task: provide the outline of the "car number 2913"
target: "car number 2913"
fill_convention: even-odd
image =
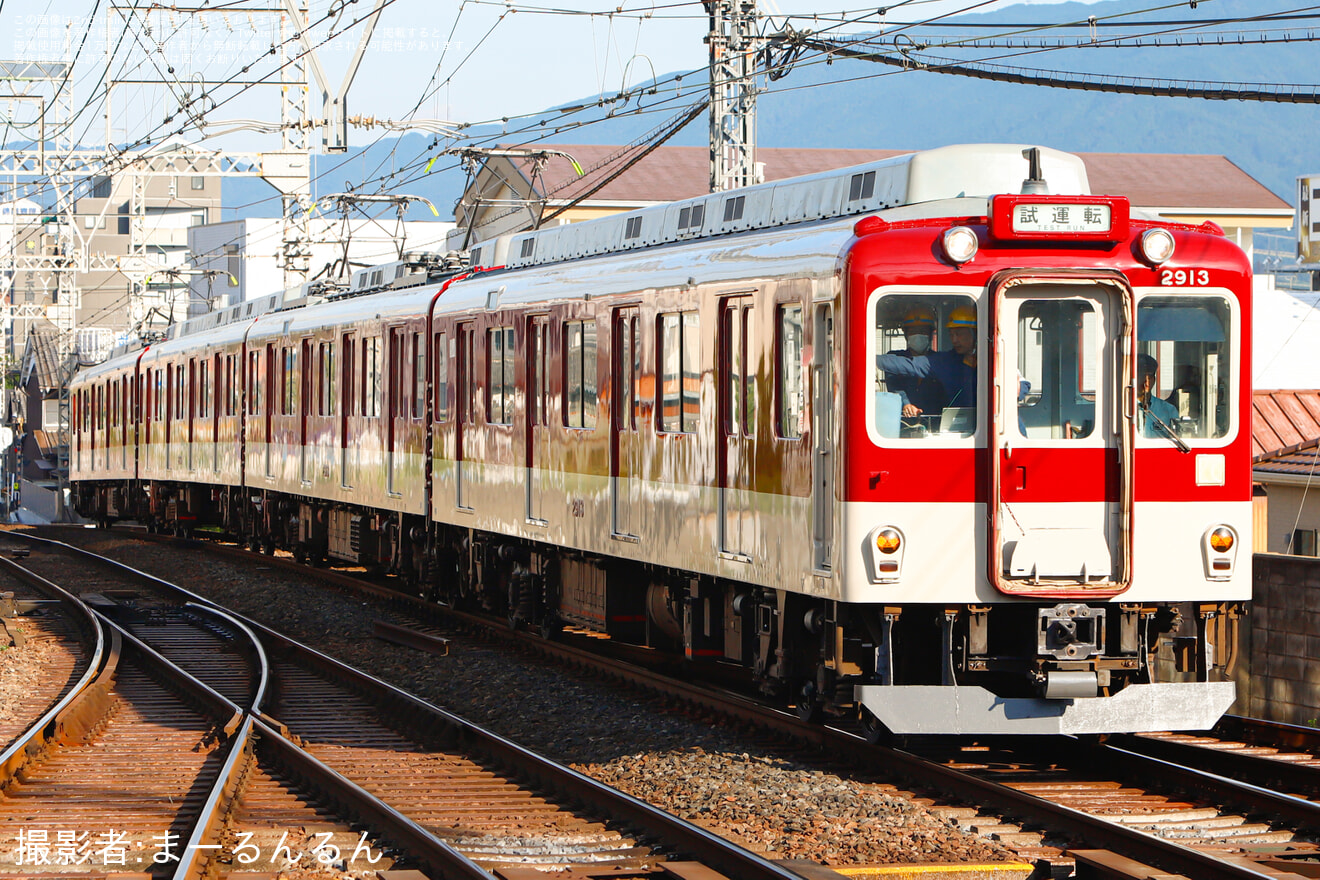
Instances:
[[[1160,276],[1160,285],[1165,286],[1205,286],[1209,284],[1209,274],[1207,269],[1162,269]]]

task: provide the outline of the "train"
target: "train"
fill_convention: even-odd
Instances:
[[[1210,728],[1233,702],[1236,633],[1251,594],[1250,374],[1251,276],[1247,257],[1215,224],[1185,225],[1142,214],[1123,196],[1092,194],[1081,159],[1043,146],[956,145],[478,242],[447,254],[416,253],[354,272],[346,284],[315,282],[187,320],[151,344],[126,346],[72,380],[70,478],[75,509],[101,526],[129,518],[166,532],[223,531],[255,551],[285,550],[311,564],[333,559],[396,574],[410,591],[459,607],[479,608],[550,638],[568,626],[677,655],[695,670],[726,664],[806,717],[859,718],[872,735],[1092,734]]]

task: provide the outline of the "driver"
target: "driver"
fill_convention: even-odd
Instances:
[[[1157,395],[1158,383],[1158,363],[1154,357],[1144,353],[1137,355],[1138,425],[1142,437],[1176,437],[1175,423],[1179,416],[1178,408]]]
[[[975,349],[977,322],[975,307],[962,304],[951,311],[946,323],[951,345],[951,350],[932,351],[919,355],[891,352],[877,357],[877,364],[886,374],[887,382],[890,376],[922,380],[923,384],[932,380],[937,381],[943,393],[938,406],[928,410],[937,412],[946,407],[976,407],[977,354]]]
[[[947,396],[938,379],[889,372],[886,377],[886,386],[889,391],[898,393],[901,400],[903,418],[912,419],[924,413],[939,413]],[[910,360],[928,354],[935,327],[935,314],[929,307],[919,305],[911,308],[903,318],[900,325],[905,337],[906,349],[889,352],[894,356]]]

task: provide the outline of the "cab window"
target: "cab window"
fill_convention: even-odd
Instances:
[[[975,434],[977,418],[977,344],[980,337],[975,301],[970,296],[954,294],[889,294],[877,300],[875,318],[875,432],[886,439],[968,438]]]
[[[1138,435],[1155,439],[1171,433],[1182,439],[1216,439],[1228,436],[1232,420],[1231,365],[1232,313],[1228,300],[1219,296],[1145,296],[1138,304],[1137,329]]]

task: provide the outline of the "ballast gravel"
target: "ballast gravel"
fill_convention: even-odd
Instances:
[[[550,757],[774,859],[809,859],[826,865],[1009,861],[1016,856],[1001,844],[960,830],[955,821],[940,817],[886,783],[819,769],[773,749],[753,745],[732,731],[671,714],[618,689],[453,632],[450,654],[443,658],[378,641],[371,636],[376,618],[407,626],[410,621],[316,581],[313,577],[253,560],[242,563],[184,547],[137,540],[129,532],[63,529],[45,534],[130,564],[187,588]]]

